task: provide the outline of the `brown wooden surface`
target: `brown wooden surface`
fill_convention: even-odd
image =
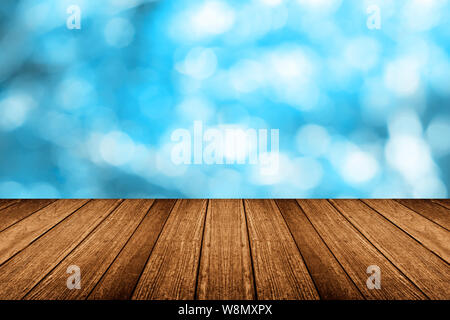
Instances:
[[[301,252],[310,273],[318,289],[321,299],[330,300],[353,299],[362,299],[362,295],[333,254],[324,242],[319,234],[299,207],[298,203],[294,200],[276,200],[277,203]]]
[[[162,233],[141,276],[140,280],[133,295],[133,299],[187,299],[191,300],[195,298],[196,282],[198,270],[198,265],[202,241],[207,204],[207,200],[179,200],[174,207]]]
[[[202,250],[198,283],[197,298],[209,300],[243,300],[255,298],[253,275],[244,209],[242,200],[210,200],[206,219],[205,232]]]
[[[362,202],[350,200],[331,201],[349,221],[359,229],[370,242],[374,245],[396,266],[424,293],[429,297],[433,299],[444,299],[450,296],[450,277],[448,264],[407,235]]]
[[[448,227],[450,223],[450,202],[446,200],[200,200],[12,200],[0,200],[0,268],[0,299],[252,299],[450,299],[450,268],[448,263],[450,238]],[[66,285],[67,269],[72,264],[81,268],[81,290],[69,290]],[[381,289],[370,290],[366,285],[367,269],[371,264],[381,267]]]
[[[88,202],[85,206],[48,232],[36,241],[31,244],[4,264],[0,266],[0,299],[21,299],[35,286],[55,267],[75,248],[80,244],[82,240],[92,232],[117,206],[121,200],[97,200]]]
[[[155,200],[125,200],[112,214],[108,216],[102,224],[94,231],[51,272],[27,295],[26,299],[40,299],[44,300],[53,299],[86,299],[101,277],[117,256],[149,210]],[[70,290],[65,286],[61,286],[61,283],[65,283],[68,276],[66,272],[70,266],[78,266],[82,272],[82,284],[80,290]]]
[[[300,253],[296,245],[278,208],[272,200],[245,200],[245,204],[254,269],[257,294],[258,299],[266,300],[275,299],[319,299],[317,291]]]
[[[0,233],[0,264],[4,262],[12,256],[21,250],[50,229],[59,222],[88,202],[85,200],[62,200],[54,202],[24,219]],[[22,205],[15,207],[20,213],[31,211],[24,207],[25,202],[21,202]],[[33,211],[37,206],[32,205]],[[41,205],[43,204],[39,201],[36,201]],[[14,211],[9,214],[13,216]]]
[[[21,200],[15,199],[0,199],[0,210],[1,210],[10,206],[15,203],[19,202]]]
[[[450,209],[450,200],[446,199],[445,200],[443,199],[435,199],[431,200],[432,202],[440,205],[448,209]]]
[[[106,272],[93,291],[89,296],[89,300],[125,300],[130,299],[139,279],[141,273],[164,226],[176,200],[156,200],[156,202],[152,207],[136,231],[112,265],[110,269]]]
[[[443,227],[449,231],[450,229],[450,211],[445,207],[436,202],[429,200],[421,199],[423,200],[409,199],[396,200],[410,209],[418,213],[439,225]]]
[[[434,252],[442,258],[449,264],[450,258],[450,250],[449,231],[404,206],[395,201],[365,200],[364,201],[367,205],[378,212],[393,223],[413,237],[430,250]]]
[[[43,208],[53,202],[55,200],[35,200],[31,201],[22,200],[10,203],[10,205],[5,205],[4,209],[0,210],[0,231],[2,231],[21,220],[27,217],[33,213]]]
[[[366,298],[371,299],[417,299],[424,298],[424,295],[383,255],[326,200],[300,200],[299,203],[308,218],[321,235],[324,241],[335,255],[349,276],[358,287]],[[383,282],[383,290],[372,290],[368,289],[366,284],[367,278],[366,269],[372,265],[376,265],[382,270]]]

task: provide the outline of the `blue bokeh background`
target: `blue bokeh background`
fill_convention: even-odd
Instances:
[[[259,0],[244,1],[52,0],[2,0],[0,9],[0,197],[69,197],[201,197],[447,197],[450,184],[450,4],[447,0]],[[194,120],[200,120],[208,127],[266,128],[280,130],[280,170],[276,176],[262,176],[256,165],[175,165],[171,160],[171,133],[178,128],[191,128]],[[81,31],[66,28],[67,8],[74,4],[81,8]],[[380,8],[381,30],[367,28],[367,8],[374,4]]]

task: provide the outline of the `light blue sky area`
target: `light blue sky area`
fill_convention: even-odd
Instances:
[[[447,197],[450,186],[450,3],[446,0],[291,0],[216,1],[74,0],[7,0],[0,3],[0,197],[67,197],[71,198],[88,197],[219,197],[308,197]],[[202,121],[203,134],[231,129],[279,131],[278,170],[264,174],[261,146],[241,138],[219,150],[227,161],[235,151],[243,151],[247,161],[253,151],[258,155],[258,163],[232,164],[178,164],[173,161],[173,133],[181,129],[194,134],[194,121]],[[77,5],[81,10],[81,30],[67,28],[69,5]],[[202,153],[209,143],[204,139]],[[379,17],[380,28],[373,27]],[[195,154],[193,139],[190,149]]]

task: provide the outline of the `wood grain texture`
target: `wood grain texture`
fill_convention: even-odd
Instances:
[[[275,200],[293,236],[295,241],[301,252],[310,273],[319,292],[321,299],[328,300],[355,299],[363,299],[362,295],[329,249],[323,241],[303,212],[295,200]]]
[[[298,249],[276,204],[271,200],[245,200],[245,205],[254,270],[255,279],[257,294],[257,298],[262,300],[275,299],[285,300],[288,299],[305,299],[312,300],[319,299],[319,296]]]
[[[449,231],[450,229],[450,210],[445,207],[438,204],[430,200],[410,199],[402,199],[396,201],[412,210],[420,214],[426,218],[445,228]]]
[[[249,245],[243,202],[240,200],[210,200],[206,220],[204,238],[203,242],[197,292],[197,298],[201,300],[250,300],[255,298],[254,284]]]
[[[86,299],[89,294],[100,279],[103,273],[107,270],[138,226],[149,210],[155,200],[124,200],[117,209],[102,222],[98,228],[94,231],[50,273],[25,297],[26,299],[55,300],[65,300]],[[81,289],[77,290],[71,290],[67,288],[66,282],[68,275],[66,271],[72,265],[79,267],[81,271]]]
[[[373,200],[364,200],[365,203],[402,229],[430,250],[437,254],[448,263],[450,260],[450,233],[442,227],[434,223],[399,203],[393,200]]]
[[[140,276],[167,219],[176,201],[177,200],[156,200],[149,212],[124,248],[96,286],[88,298],[91,300],[123,300],[130,299],[136,286]]]
[[[23,200],[16,202],[0,211],[0,232],[21,220],[29,216],[35,212],[45,207],[55,200],[37,200]]]
[[[331,201],[348,220],[362,232],[367,239],[373,244],[398,268],[418,287],[431,299],[444,299],[450,296],[450,269],[448,265],[438,257],[395,226],[361,201],[347,200]]]
[[[195,298],[196,284],[199,257],[201,248],[207,203],[207,200],[179,200],[175,205],[170,216],[165,225],[164,229],[157,242],[143,272],[133,295],[133,299],[154,299],[158,300],[169,299],[176,299],[183,300]]]
[[[89,202],[78,211],[62,222],[5,263],[0,268],[0,299],[21,299],[70,253],[86,236],[117,207],[122,200],[97,200]]]
[[[450,209],[450,200],[448,199],[432,199],[431,201],[444,207],[448,209]]]
[[[237,299],[389,299],[393,300],[416,299],[450,299],[450,267],[444,258],[450,239],[446,228],[448,200],[440,200],[198,200],[58,200],[39,208],[33,200],[0,200],[0,222],[5,211],[9,224],[0,234],[0,299]],[[81,290],[67,290],[66,283],[69,276],[66,272],[69,265],[78,265],[81,269]],[[371,264],[381,267],[381,290],[368,290],[366,283],[369,276],[366,271]]]
[[[24,248],[32,242],[75,211],[87,203],[88,200],[58,200],[24,219],[18,222],[14,225],[0,233],[0,265],[15,254]],[[35,200],[23,203],[35,204]]]
[[[0,199],[0,210],[2,210],[20,201],[19,199]]]
[[[365,238],[326,200],[297,200],[303,211],[314,226],[347,273],[362,293],[367,299],[392,299],[396,300],[409,299],[422,299],[426,298],[420,290],[413,284],[394,266]],[[382,290],[372,290],[368,289],[366,282],[368,278],[367,268],[372,265],[376,265],[382,270]]]

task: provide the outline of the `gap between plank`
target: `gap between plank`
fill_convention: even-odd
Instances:
[[[295,201],[299,209],[303,214],[311,225],[322,241],[331,254],[335,259],[344,272],[346,276],[354,285],[365,301],[366,300],[367,300],[365,295],[362,292],[358,286],[351,277],[350,277],[345,269],[339,260],[335,255],[334,253],[325,241],[322,236],[311,221],[307,215],[303,210],[300,205],[297,199]]]
[[[20,202],[22,200],[18,200],[14,202],[14,199],[0,199],[1,200],[12,200],[12,202],[4,207],[0,209],[0,211],[1,211],[10,207]]]
[[[84,238],[82,241],[81,241],[71,250],[51,269],[50,269],[48,273],[43,276],[33,287],[29,289],[26,293],[21,299],[22,300],[42,282],[46,277],[48,275],[54,271],[63,261],[87,239],[88,239],[91,234],[96,230],[97,230],[102,223],[124,202],[123,198],[114,208],[109,214],[105,216],[105,218],[100,221],[97,226],[90,231]],[[93,200],[91,199],[88,201],[81,207],[75,211],[74,212],[78,211],[81,208],[91,201]],[[69,215],[71,217],[73,213]]]
[[[285,223],[288,230],[294,242],[295,243],[301,258],[302,258],[304,264],[313,283],[317,293],[319,297],[319,300],[323,300],[320,293],[317,285],[314,278],[311,273],[305,259],[297,242],[295,239],[294,235],[293,235],[291,230],[290,227],[281,211],[280,207],[278,205],[277,201],[276,201],[272,199],[270,201],[274,203],[275,203],[276,207],[278,210],[282,218]]]
[[[251,263],[253,280],[254,294],[254,300],[258,300],[258,296],[256,283],[256,279],[254,267],[253,257],[252,248],[252,244],[250,240],[250,234],[248,224],[247,212],[244,199],[242,199],[242,203],[244,212],[246,226],[247,234],[247,239],[249,244],[250,258]]]
[[[205,233],[207,216],[210,203],[210,201],[212,200],[208,199],[206,204],[205,215],[203,223],[202,238],[200,246],[199,256],[198,260],[196,276],[195,288],[194,295],[194,300],[198,300],[198,283],[200,270],[200,266],[203,248],[204,237]]]
[[[105,276],[111,267],[120,255],[121,253],[130,241],[147,216],[155,204],[157,200],[155,198],[153,202],[142,219],[138,224],[137,226],[125,243],[116,256],[102,275],[87,295],[85,300],[89,300],[88,299],[92,293],[96,288],[101,281]],[[139,200],[142,201],[142,199]]]
[[[393,225],[402,232],[406,234],[407,236],[411,238],[418,243],[427,250],[444,262],[445,264],[450,265],[448,262],[436,253],[427,247],[421,242],[412,235],[407,232],[393,222],[387,218],[376,209],[371,207],[371,206],[364,201],[363,200],[359,200],[372,210],[382,217],[387,221]],[[408,207],[404,206],[405,208],[409,209]],[[442,226],[438,225],[438,226],[442,228]]]
[[[407,209],[408,209],[416,213],[426,219],[440,227],[445,229],[446,231],[450,231],[445,227],[438,223],[425,216],[415,209],[413,208],[411,208],[405,205],[399,201],[395,199],[391,199],[393,200],[399,204]],[[450,216],[450,211],[448,208],[441,206],[444,208],[448,210]],[[440,205],[439,204],[431,201],[431,203]],[[373,209],[372,206],[371,209]],[[363,202],[365,203],[364,200]]]
[[[26,216],[18,220],[12,224],[1,230],[0,231],[1,232],[5,231],[6,230],[20,222],[34,214],[39,211],[45,209],[45,208],[59,200],[58,198],[58,200],[54,200],[50,202],[42,207],[32,212]],[[20,203],[20,201],[14,203],[9,206],[2,209],[0,210],[3,210],[19,203]],[[34,201],[32,200],[24,200],[27,201]],[[84,206],[84,205],[85,204],[81,205]]]
[[[66,217],[47,230],[37,237],[23,248],[15,253],[10,257],[2,263],[0,263],[0,267],[7,263],[10,260],[24,250],[37,241],[53,229],[63,222],[90,202],[92,200],[88,200],[88,201],[75,210]],[[58,201],[57,199],[55,202]],[[51,204],[50,202],[49,206]]]
[[[396,269],[400,272],[400,274],[404,276],[413,286],[417,288],[419,292],[420,292],[429,300],[431,299],[418,287],[414,281],[413,281],[401,270],[376,246],[347,218],[329,199],[327,201],[333,206],[342,217],[352,225],[354,229],[364,237],[381,255]],[[366,203],[364,201],[360,200],[354,200],[356,201],[360,201],[364,203]],[[371,207],[366,204],[369,208],[373,210]],[[393,225],[398,228],[395,224]]]
[[[450,200],[448,199],[429,199],[432,203],[436,204],[448,210],[450,210],[450,208],[441,203],[440,201],[445,200]]]
[[[435,204],[447,210],[447,212],[448,210],[450,215],[450,208],[449,208],[445,206],[439,202],[433,201],[436,199],[431,199],[431,201],[430,199],[431,203]]]
[[[163,224],[161,229],[147,258],[143,268],[139,276],[131,293],[130,299],[134,296],[135,292],[140,281],[142,277],[142,275],[148,263],[156,245],[157,244],[169,218],[171,215],[176,205],[180,200],[181,199],[177,199],[174,204],[170,210],[169,214],[168,214],[166,219]]]

